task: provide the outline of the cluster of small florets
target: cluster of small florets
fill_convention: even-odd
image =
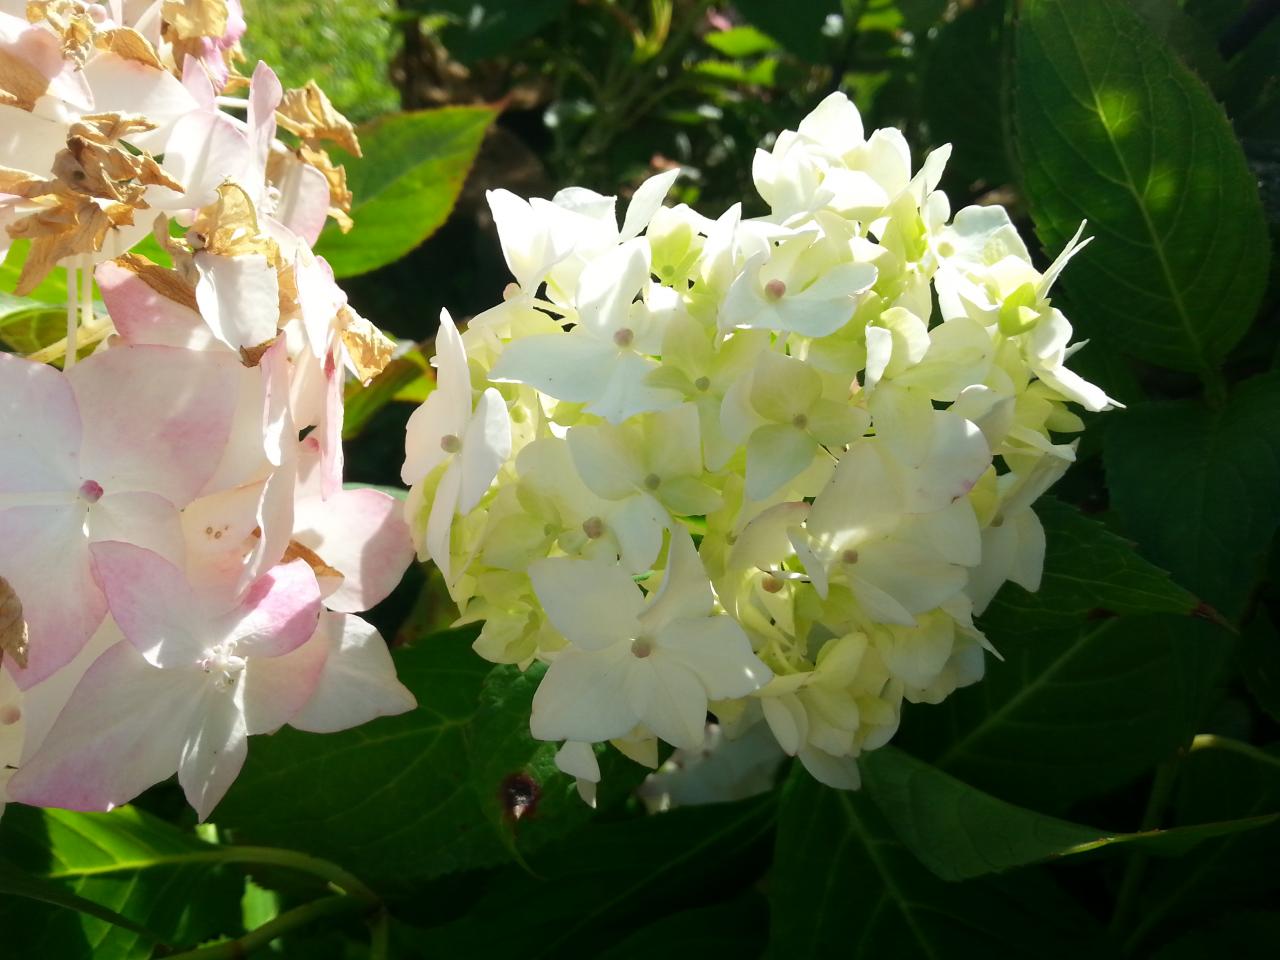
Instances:
[[[347,224],[345,178],[320,144],[327,139],[357,153],[354,131],[314,86],[286,92],[262,63],[248,80],[233,73],[243,24],[237,0],[105,4],[52,0],[0,5],[0,257],[18,240],[27,241],[17,293],[29,292],[59,265],[68,273],[68,338],[30,359],[0,352],[0,799],[79,809],[110,809],[174,773],[202,819],[217,804],[245,761],[247,737],[286,725],[319,732],[340,729],[414,706],[377,631],[357,616],[392,590],[414,552],[399,502],[382,492],[342,488],[343,375],[367,379],[383,368],[393,345],[348,307],[327,266],[311,249],[328,215]],[[150,234],[164,251],[164,265],[130,250]],[[223,95],[247,85],[248,100]]]
[[[502,303],[473,319],[463,335],[444,314],[437,340],[438,387],[410,421],[403,479],[412,486],[407,512],[422,556],[437,562],[465,621],[484,621],[474,648],[494,663],[549,664],[534,699],[530,730],[539,739],[564,742],[557,759],[589,798],[600,775],[595,746],[607,741],[641,763],[656,763],[658,739],[683,750],[701,746],[709,710],[731,735],[765,722],[782,748],[824,783],[849,789],[858,785],[857,757],[893,737],[905,702],[936,702],[982,677],[988,644],[973,620],[1007,579],[1035,590],[1043,563],[1044,533],[1031,507],[1074,458],[1074,445],[1059,438],[1083,427],[1069,403],[1097,412],[1113,401],[1065,367],[1072,327],[1048,297],[1078,238],[1042,274],[999,205],[952,210],[938,183],[950,148],[933,151],[914,174],[907,143],[896,129],[864,135],[857,109],[836,93],[755,159],[754,178],[771,214],[744,220],[737,204],[715,220],[663,202],[678,173],[659,174],[636,189],[619,229],[613,199],[578,187],[529,203],[501,190],[488,194],[506,260],[515,278]]]

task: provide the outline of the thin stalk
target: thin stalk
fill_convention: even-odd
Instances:
[[[354,910],[360,906],[359,902],[344,895],[336,895],[308,903],[283,913],[242,937],[173,955],[169,960],[238,960],[257,950],[267,947],[272,941],[289,932],[323,918]]]
[[[1221,749],[1247,757],[1261,764],[1280,768],[1280,757],[1276,756],[1249,744],[1229,738],[1211,734],[1200,734],[1193,739],[1189,752],[1194,752],[1204,749]]]
[[[1140,833],[1157,829],[1162,821],[1173,791],[1183,756],[1181,750],[1178,755],[1161,763],[1157,768],[1140,827]],[[1148,855],[1135,852],[1126,865],[1109,929],[1113,934],[1125,929],[1129,923],[1137,906],[1137,901],[1148,863]]]
[[[77,342],[78,324],[78,306],[77,302],[78,288],[76,273],[76,268],[69,262],[66,267],[67,302],[66,311],[66,323],[67,333],[65,343],[65,349],[64,370],[68,370],[74,365],[78,346]]]

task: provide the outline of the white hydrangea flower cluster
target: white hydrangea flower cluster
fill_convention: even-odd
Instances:
[[[1048,297],[1080,236],[1041,274],[1002,207],[968,207],[955,214],[937,185],[950,149],[933,151],[914,175],[907,142],[897,129],[865,134],[855,105],[838,92],[756,158],[753,177],[772,214],[745,220],[738,204],[713,221],[684,206],[661,206],[677,172],[652,177],[637,190],[618,229],[613,198],[575,187],[529,203],[501,190],[488,195],[513,282],[501,304],[475,318],[461,336],[446,313],[437,340],[438,387],[409,422],[403,479],[413,486],[407,509],[421,556],[436,561],[466,622],[484,621],[475,649],[494,663],[550,664],[534,699],[530,730],[539,739],[564,742],[557,759],[589,799],[600,776],[594,745],[607,741],[640,763],[655,764],[658,738],[684,750],[700,746],[709,709],[732,734],[764,721],[782,748],[825,784],[857,787],[856,757],[893,737],[904,702],[935,702],[982,677],[987,642],[973,621],[1006,579],[1037,589],[1045,537],[1031,505],[1074,460],[1074,445],[1060,438],[1083,428],[1070,403],[1097,412],[1116,404],[1066,367],[1072,327]]]

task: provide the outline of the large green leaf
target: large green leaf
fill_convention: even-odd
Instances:
[[[714,905],[671,913],[647,925],[598,955],[598,960],[648,960],[662,954],[713,960],[747,960],[761,956],[768,936],[768,904],[761,894],[753,891],[737,899]]]
[[[1175,368],[1202,371],[1214,368],[1250,325],[1267,281],[1268,243],[1256,184],[1226,117],[1205,87],[1153,34],[1123,0],[1026,0],[1021,6],[1016,35],[1015,120],[1024,185],[1039,236],[1046,249],[1059,250],[1084,218],[1096,240],[1072,262],[1063,279],[1081,327],[1141,358]]]
[[[502,956],[511,948],[513,934],[519,937],[519,954],[524,959],[596,957],[624,931],[678,909],[689,909],[730,897],[748,887],[763,869],[767,853],[764,843],[775,819],[772,796],[735,803],[680,809],[656,815],[591,825],[530,858],[529,871],[511,867],[494,876],[473,908],[457,921],[422,934],[417,944],[422,957],[465,956]]]
[[[1035,870],[1019,873],[1016,884],[1002,878],[987,878],[951,885],[928,872],[898,840],[866,792],[839,792],[818,784],[800,770],[785,785],[781,804],[774,866],[770,879],[772,957],[913,958],[1078,956],[1092,936],[1088,919]]]
[[[1280,374],[1272,373],[1241,382],[1221,407],[1213,409],[1193,400],[1145,404],[1115,415],[1108,427],[1104,458],[1112,505],[1127,533],[1134,538],[1145,555],[1166,568],[1229,619],[1238,618],[1259,576],[1267,547],[1280,522],[1280,429]]]
[[[537,674],[492,667],[471,651],[472,630],[434,635],[397,654],[398,675],[419,699],[419,709],[336,734],[320,735],[288,730],[255,740],[244,770],[213,818],[238,841],[299,849],[341,864],[381,891],[394,895],[407,894],[418,883],[445,873],[507,861],[513,846],[525,852],[581,823],[591,811],[578,798],[571,779],[553,769],[554,745],[531,740],[526,727]],[[516,816],[515,803],[532,788],[537,802]]]
[[[967,782],[1012,802],[1058,811],[1074,800],[1118,786],[1169,754],[1191,736],[1226,649],[1225,631],[1206,621],[1188,617],[1195,600],[1103,526],[1079,515],[1074,509],[1048,500],[1036,505],[1046,525],[1047,551],[1042,587],[1034,595],[1013,584],[1006,585],[980,621],[1004,661],[989,659],[986,678],[936,706],[904,710],[902,737],[911,750]],[[1162,615],[1141,615],[1141,611],[1168,611]]]
[[[860,763],[865,787],[898,836],[926,867],[945,880],[960,880],[1047,860],[1118,846],[1178,857],[1205,840],[1270,825],[1280,818],[1280,813],[1135,833],[1113,833],[1055,818],[993,797],[895,748],[887,747],[866,755]]]
[[[365,273],[395,261],[415,248],[443,224],[452,210],[483,138],[497,111],[483,107],[448,107],[386,116],[358,129],[364,157],[343,160],[354,199],[351,215],[355,225],[346,235],[330,222],[316,244],[316,252],[326,258],[339,278]]]
[[[244,881],[230,869],[199,860],[215,848],[136,809],[125,807],[104,815],[10,805],[0,823],[0,856],[44,882],[105,907],[173,944],[190,945],[218,934],[236,932],[240,921],[239,900]],[[0,921],[6,957],[55,957],[59,960],[127,960],[150,957],[154,941],[140,933],[100,919],[60,908],[7,897],[0,899]]]
[[[0,291],[0,346],[18,353],[32,353],[66,336],[66,305],[57,305],[18,297]]]
[[[1191,614],[1198,609],[1197,597],[1178,585],[1162,570],[1142,558],[1130,543],[1109,530],[1104,524],[1086,517],[1077,508],[1047,496],[1034,505],[1048,540],[1042,588],[1033,595],[1009,586],[1000,597],[1006,607],[1016,606],[1025,618],[1035,618],[1038,626],[1053,620],[1080,620],[1111,614],[1143,614],[1154,613]]]
[[[1258,614],[1242,633],[1237,653],[1243,677],[1258,704],[1276,720],[1280,722],[1280,635],[1267,614],[1260,610]]]

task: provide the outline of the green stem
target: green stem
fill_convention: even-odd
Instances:
[[[1221,749],[1247,757],[1261,764],[1280,768],[1280,758],[1249,744],[1229,738],[1211,734],[1202,734],[1195,736],[1190,747],[1190,752],[1206,749]]]
[[[326,860],[290,850],[264,847],[231,846],[213,852],[207,859],[222,862],[278,866],[311,874],[327,881],[345,894],[367,906],[381,906],[381,898],[358,878],[338,865]]]
[[[254,930],[237,939],[222,942],[171,956],[168,960],[239,960],[256,950],[268,946],[271,942],[284,934],[322,918],[353,910],[361,906],[360,902],[345,895],[335,895],[308,903],[283,913]]]
[[[1157,768],[1139,830],[1144,833],[1158,828],[1171,798],[1183,755],[1181,750],[1178,755],[1161,763]],[[1126,864],[1109,930],[1114,934],[1127,927],[1137,906],[1137,901],[1148,862],[1148,855],[1136,852]]]
[[[371,937],[369,960],[390,960],[390,914],[383,908],[370,919]]]

